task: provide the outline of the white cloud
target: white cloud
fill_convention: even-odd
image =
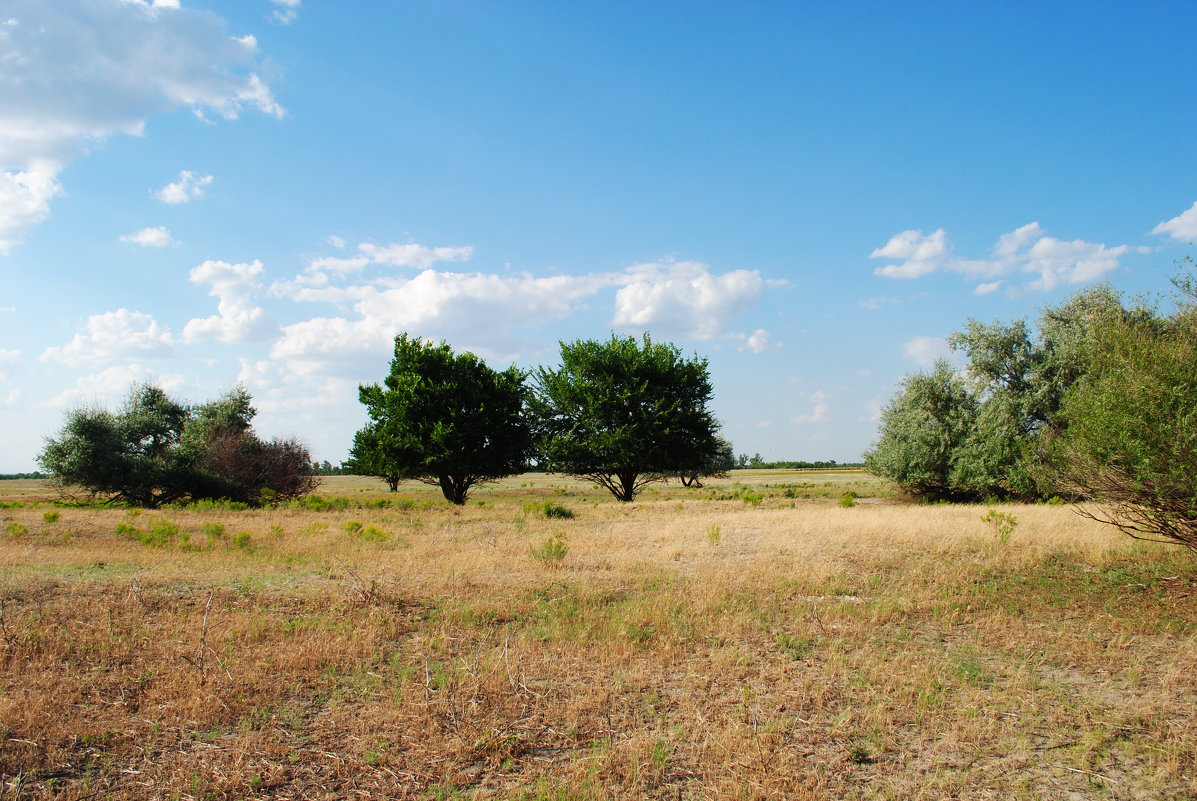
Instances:
[[[298,11],[301,5],[301,0],[270,0],[275,7],[272,14],[272,19],[284,25],[288,25],[295,21],[298,15]]]
[[[863,419],[869,422],[879,422],[883,411],[883,405],[881,401],[877,399],[871,399],[864,404],[865,416]]]
[[[186,169],[179,172],[177,181],[168,184],[155,192],[154,196],[163,203],[173,205],[184,204],[203,196],[205,187],[211,184],[214,179],[212,175],[198,175]]]
[[[450,273],[427,270],[414,277],[347,289],[307,290],[294,295],[299,299],[352,299],[357,319],[319,317],[285,327],[271,351],[272,358],[288,360],[298,372],[334,375],[360,375],[363,368],[373,369],[387,357],[395,334],[406,331],[430,338],[453,338],[456,344],[482,354],[510,356],[513,330],[537,327],[565,317],[577,309],[577,303],[594,293],[604,282],[589,276],[559,276],[545,277]]]
[[[168,229],[162,226],[151,228],[144,228],[118,238],[120,241],[148,247],[160,248],[179,244],[172,237]]]
[[[295,301],[335,304],[339,312],[284,327],[270,354],[304,375],[368,376],[388,356],[394,336],[401,331],[433,339],[444,338],[487,357],[505,360],[544,347],[528,340],[527,333],[587,308],[587,301],[601,292],[615,289],[613,325],[671,336],[739,339],[752,351],[776,346],[763,328],[750,335],[727,332],[729,319],[754,304],[765,282],[756,271],[739,270],[720,275],[712,274],[706,265],[690,262],[641,264],[622,270],[577,276],[447,271],[434,268],[440,263],[470,259],[473,247],[430,247],[414,243],[380,246],[367,243],[357,246],[355,257],[316,257],[292,280],[272,284],[270,294]],[[377,265],[425,268],[411,277],[368,269]]]
[[[902,260],[902,264],[892,264],[873,270],[876,274],[891,278],[917,278],[935,271],[940,268],[949,255],[946,233],[943,229],[938,229],[926,237],[921,230],[908,230],[894,236],[883,247],[873,250],[869,257]]]
[[[0,364],[10,364],[15,363],[19,360],[20,354],[20,350],[12,350],[0,349]]]
[[[982,296],[990,294],[998,290],[1004,282],[1000,280],[992,282],[982,283],[976,286],[973,292],[974,295],[978,296]]]
[[[66,165],[96,143],[114,134],[143,135],[148,117],[186,107],[201,115],[209,111],[231,120],[248,108],[278,116],[282,110],[257,72],[258,48],[253,37],[230,38],[225,21],[211,12],[180,8],[176,2],[133,0],[8,0],[5,6],[6,23],[0,27],[0,62],[4,66],[0,87],[0,251],[6,252],[49,213],[49,201],[62,191],[57,176]]]
[[[1119,258],[1129,252],[1149,252],[1149,248],[1133,248],[1126,245],[1108,248],[1103,244],[1075,240],[1067,242],[1044,236],[1030,247],[1026,264],[1022,268],[1024,272],[1037,273],[1039,277],[1032,281],[1028,288],[1035,290],[1050,290],[1062,284],[1078,284],[1099,280],[1119,268]]]
[[[810,413],[796,416],[791,419],[791,422],[797,424],[813,424],[825,422],[829,420],[830,405],[827,402],[827,395],[822,391],[817,391],[812,394],[810,399],[812,406]]]
[[[44,361],[51,361],[74,366],[83,366],[125,359],[161,358],[172,355],[174,341],[168,329],[156,322],[151,315],[122,308],[116,311],[89,317],[85,327],[85,333],[79,333],[65,346],[47,348],[38,358]]]
[[[184,384],[183,376],[176,374],[161,374],[139,365],[119,365],[109,367],[102,371],[83,376],[76,380],[74,385],[44,402],[41,406],[52,408],[70,405],[89,405],[110,407],[126,396],[133,383],[147,382],[156,384],[169,392],[177,389]]]
[[[49,201],[63,190],[56,177],[60,166],[52,160],[33,160],[26,169],[11,169],[0,171],[0,253],[7,254],[13,246],[19,243],[28,229],[45,220],[50,214]]]
[[[747,350],[757,354],[763,353],[769,346],[770,336],[770,332],[764,329],[757,329],[755,332],[747,337],[742,345],[738,347],[739,351]]]
[[[474,252],[472,246],[430,248],[416,243],[379,245],[364,243],[357,246],[360,255],[348,257],[333,256],[313,258],[302,272],[291,281],[275,283],[271,288],[271,293],[277,296],[290,297],[295,300],[328,300],[336,303],[356,296],[352,289],[337,289],[332,291],[308,292],[305,288],[326,288],[334,281],[351,274],[360,273],[372,264],[400,267],[410,267],[426,270],[441,262],[453,262],[468,261]],[[329,241],[334,247],[345,248],[346,241],[338,237],[330,237]]]
[[[712,274],[705,264],[693,262],[638,265],[627,271],[630,281],[616,292],[613,324],[622,329],[652,330],[665,335],[708,339],[723,335],[730,319],[754,306],[762,290],[763,282],[759,271],[740,269],[718,275]]]
[[[23,391],[18,389],[12,389],[6,393],[2,401],[0,401],[0,406],[7,408],[15,407],[19,403],[23,396]]]
[[[922,367],[931,367],[937,360],[949,357],[950,350],[945,339],[940,337],[918,336],[906,342],[903,347],[903,357],[913,361]]]
[[[261,262],[231,264],[226,262],[208,260],[191,270],[189,279],[194,283],[211,285],[210,295],[218,298],[218,315],[202,319],[191,319],[183,329],[183,339],[187,344],[212,339],[225,343],[244,343],[267,340],[274,337],[279,327],[267,317],[264,310],[253,302],[253,297],[262,285],[255,280],[264,270]]]
[[[1077,284],[1099,280],[1119,268],[1121,257],[1131,252],[1150,253],[1150,248],[1121,245],[1113,247],[1081,240],[1063,241],[1047,236],[1038,222],[1033,222],[998,237],[989,259],[952,258],[946,235],[942,228],[929,236],[923,236],[920,230],[906,231],[892,238],[886,246],[873,251],[871,257],[905,258],[904,263],[876,269],[874,273],[891,278],[917,278],[943,268],[974,278],[1003,278],[1019,273],[1037,276],[1026,285],[1025,289],[1046,291],[1063,284]],[[977,287],[975,294],[982,295],[995,291],[1001,282],[987,282]]]
[[[366,243],[358,245],[358,250],[366,256],[371,262],[399,267],[409,267],[424,270],[440,262],[453,262],[468,261],[473,255],[473,246],[457,247],[441,247],[431,248],[414,243],[404,244],[393,243],[382,246]]]
[[[16,313],[16,306],[0,306],[0,313]]]
[[[1172,219],[1159,223],[1150,233],[1160,235],[1166,234],[1175,240],[1190,243],[1197,241],[1197,201],[1191,207]]]
[[[347,241],[343,238],[335,235],[331,235],[326,238],[327,243],[339,249],[343,248],[347,245]]]

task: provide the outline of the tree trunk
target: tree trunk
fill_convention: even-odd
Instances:
[[[633,472],[624,472],[616,474],[619,481],[618,491],[614,494],[618,501],[625,502],[631,502],[634,498],[635,494],[637,473]]]
[[[464,505],[470,486],[468,479],[461,477],[445,475],[441,474],[438,478],[440,488],[445,499],[456,505]]]

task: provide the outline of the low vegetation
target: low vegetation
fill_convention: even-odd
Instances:
[[[145,510],[57,505],[42,481],[0,483],[0,561],[0,798],[188,798],[627,799],[1187,798],[1197,794],[1197,589],[1189,553],[1129,539],[1058,504],[896,505],[892,487],[860,473],[737,472],[702,489],[657,484],[626,504],[582,481],[523,475],[480,488],[466,506],[450,505],[435,488],[411,485],[398,497],[377,481],[333,476],[316,496],[265,508],[213,503]]]

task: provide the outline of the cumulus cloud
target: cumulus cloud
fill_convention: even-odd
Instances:
[[[83,332],[78,333],[66,346],[47,348],[38,359],[74,366],[83,366],[128,359],[162,358],[172,355],[174,340],[168,329],[157,322],[151,315],[122,308],[116,311],[89,317]]]
[[[270,354],[273,358],[287,360],[301,373],[358,374],[363,364],[375,364],[390,351],[392,339],[399,331],[413,331],[430,338],[453,337],[454,341],[482,354],[506,355],[512,330],[539,326],[565,317],[577,309],[579,302],[593,294],[602,281],[590,276],[503,276],[481,273],[464,274],[426,270],[410,279],[395,279],[384,284],[359,286],[336,297],[354,297],[355,321],[340,317],[319,317],[284,327]],[[311,291],[298,294],[303,299],[317,299]]]
[[[0,251],[8,252],[32,227],[49,216],[49,201],[62,190],[57,178],[64,167],[98,141],[115,134],[141,135],[150,115],[187,107],[200,116],[209,112],[232,119],[249,108],[277,116],[283,112],[258,72],[258,47],[253,37],[230,37],[223,19],[209,12],[181,8],[177,2],[136,0],[10,0],[5,7],[6,24],[0,25],[0,57],[4,78],[0,83]]]
[[[189,279],[194,283],[211,285],[210,295],[218,298],[218,314],[207,318],[190,320],[183,329],[183,341],[189,344],[206,340],[215,340],[225,343],[246,343],[267,340],[276,334],[278,327],[252,299],[262,285],[255,279],[264,271],[261,262],[231,264],[226,262],[208,260],[191,270]]]
[[[301,3],[301,0],[270,0],[275,7],[271,15],[272,19],[281,24],[288,25],[296,20]]]
[[[1175,240],[1190,243],[1197,241],[1197,201],[1190,208],[1173,218],[1159,223],[1150,233],[1158,235],[1167,235]]]
[[[416,243],[400,244],[393,243],[381,246],[370,243],[363,243],[358,246],[358,250],[372,262],[399,267],[409,267],[419,269],[428,269],[440,262],[454,262],[467,261],[473,256],[473,246],[457,247],[440,247],[430,248]]]
[[[747,350],[753,353],[759,354],[764,352],[769,347],[770,341],[770,332],[765,329],[758,329],[752,334],[747,336],[742,344],[738,348],[739,352]]]
[[[167,228],[163,226],[142,228],[132,233],[119,237],[120,241],[147,247],[161,248],[178,244],[172,237]]]
[[[998,290],[1002,285],[1005,282],[1000,280],[998,281],[981,283],[976,286],[973,292],[974,295],[978,296],[982,296],[990,294]]]
[[[336,281],[352,274],[361,273],[371,265],[382,265],[394,267],[409,267],[427,271],[442,262],[467,262],[472,256],[474,247],[429,247],[415,243],[378,245],[363,242],[357,246],[358,256],[320,256],[309,261],[303,272],[290,281],[276,283],[271,288],[272,294],[299,300],[324,300],[338,302],[356,297],[351,287],[315,292],[306,291],[308,288],[325,289]],[[340,237],[330,237],[329,241],[334,247],[343,248],[348,244]]]
[[[943,229],[938,229],[930,235],[924,235],[921,230],[908,230],[894,236],[883,246],[872,251],[869,258],[880,258],[901,260],[901,264],[891,264],[873,270],[876,274],[891,278],[917,278],[938,270],[950,253],[946,233]]]
[[[730,319],[754,306],[759,297],[764,283],[758,271],[740,269],[718,275],[711,273],[707,265],[695,262],[640,264],[627,271],[629,281],[616,292],[613,325],[623,329],[652,330],[670,336],[710,339],[725,334]]]
[[[1103,278],[1119,268],[1121,257],[1131,252],[1142,253],[1150,252],[1150,248],[1121,245],[1112,247],[1082,240],[1063,241],[1047,235],[1038,222],[1033,222],[1000,236],[987,259],[954,258],[943,228],[926,237],[918,230],[906,231],[892,238],[886,246],[873,251],[871,257],[901,258],[904,262],[876,269],[874,273],[891,278],[917,278],[945,268],[973,279],[988,278],[1005,278],[1019,273],[1034,276],[1024,287],[1030,290],[1047,291],[1063,284],[1080,284]],[[975,294],[983,295],[996,290],[1001,282],[985,282],[977,287]]]
[[[950,353],[950,349],[945,339],[941,337],[917,336],[906,342],[903,346],[903,356],[924,368],[932,366],[937,360],[947,358]]]
[[[473,247],[431,247],[415,243],[379,245],[364,243],[350,256],[323,256],[312,259],[298,276],[270,286],[271,294],[300,302],[331,303],[339,312],[283,327],[270,356],[285,361],[302,374],[361,375],[363,368],[385,360],[396,332],[409,331],[430,338],[445,338],[490,358],[508,359],[528,352],[528,333],[586,308],[597,293],[615,289],[613,326],[677,337],[740,339],[750,351],[773,347],[764,328],[750,335],[728,332],[729,319],[754,304],[765,282],[756,271],[740,270],[714,275],[706,265],[693,262],[640,264],[629,268],[594,274],[538,276],[527,274],[450,271],[440,265],[471,259]],[[421,271],[413,275],[399,274],[384,267],[411,267]]]
[[[812,405],[810,413],[794,416],[790,422],[797,424],[813,424],[825,422],[829,419],[830,406],[827,402],[827,394],[821,391],[817,391],[811,395],[810,401]]]
[[[9,364],[16,363],[20,357],[20,350],[12,350],[0,349],[0,364]]]
[[[178,180],[170,183],[155,192],[153,196],[164,203],[172,205],[185,204],[204,195],[204,188],[211,184],[214,179],[212,175],[199,175],[187,170],[179,171]]]
[[[176,374],[161,374],[139,365],[117,365],[78,378],[73,385],[57,395],[45,401],[41,406],[52,408],[70,405],[82,405],[111,406],[127,395],[131,385],[139,382],[156,384],[169,392],[176,390],[184,384],[183,376]]]

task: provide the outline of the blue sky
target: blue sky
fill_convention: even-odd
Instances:
[[[875,436],[877,414],[903,375],[926,366],[967,318],[1016,320],[1102,279],[1128,292],[1160,293],[1197,236],[1197,170],[1191,33],[1197,26],[1193,3],[610,3],[258,0],[0,0],[0,472],[26,471],[71,406],[117,403],[134,380],[155,380],[181,398],[202,402],[241,381],[255,397],[261,434],[300,436],[316,458],[339,462],[364,419],[355,388],[386,374],[391,339],[402,330],[480,353],[496,366],[555,364],[558,341],[646,331],[710,359],[717,413],[737,451],[779,459],[856,459]]]

